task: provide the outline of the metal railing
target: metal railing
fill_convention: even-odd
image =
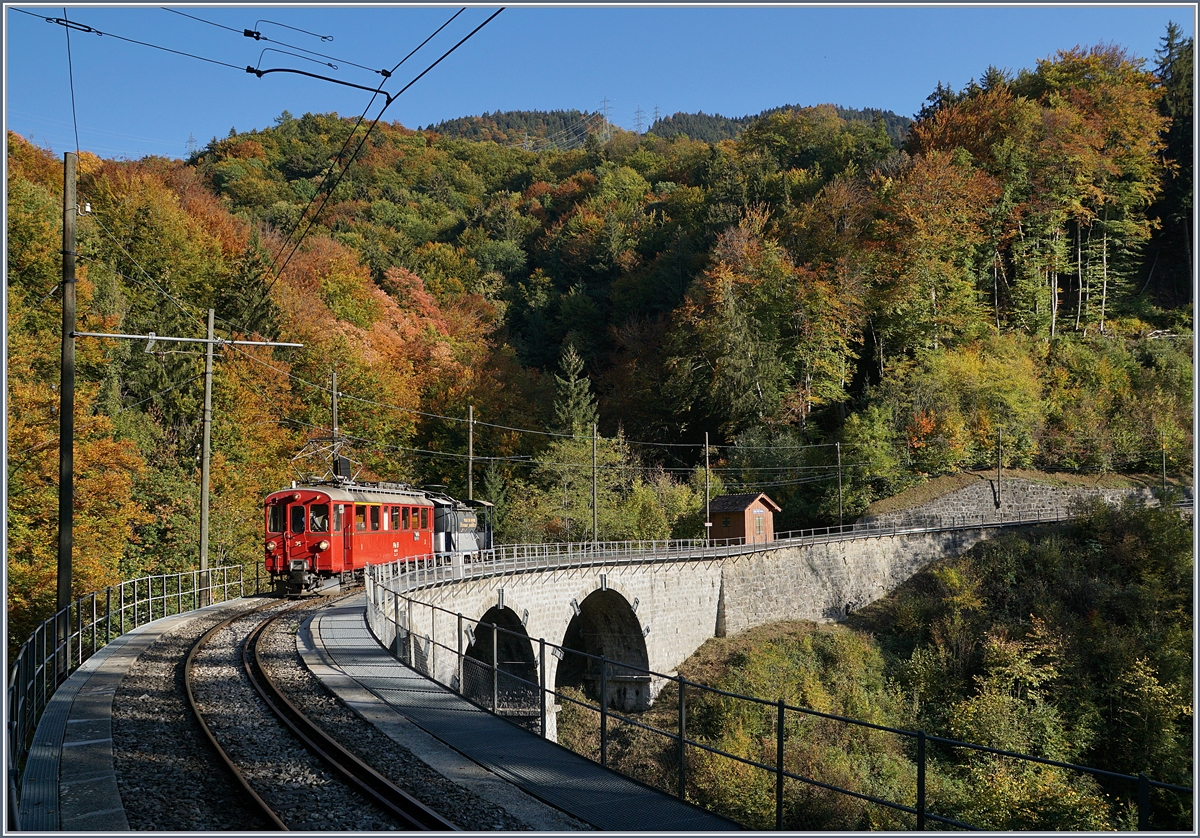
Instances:
[[[905,535],[1026,526],[1074,520],[1077,514],[1057,511],[1013,516],[986,515],[927,517],[908,523],[895,522],[884,524],[860,523],[778,532],[770,540],[750,538],[718,539],[636,540],[599,542],[555,542],[498,546],[492,549],[469,555],[440,556],[409,560],[405,577],[406,590],[466,579],[484,578],[524,572],[574,568],[598,565],[615,565],[675,561],[703,561],[774,549],[868,538],[883,538]]]
[[[37,726],[54,693],[81,665],[112,640],[146,623],[245,595],[246,581],[242,565],[137,578],[84,596],[40,624],[21,647],[11,665],[7,696],[7,711],[9,826],[17,829],[20,779]],[[259,588],[256,574],[255,593]]]
[[[369,567],[366,576],[367,622],[376,639],[398,659],[484,709],[506,717],[547,738],[551,737],[550,707],[572,705],[597,715],[599,739],[585,756],[612,768],[610,726],[616,722],[664,739],[661,761],[673,775],[668,783],[663,772],[656,778],[633,777],[685,800],[700,797],[687,767],[699,751],[764,772],[774,780],[774,828],[785,830],[785,781],[792,781],[850,797],[910,816],[916,829],[923,830],[931,823],[971,830],[982,828],[937,813],[925,778],[930,762],[926,746],[931,743],[950,749],[962,749],[1056,768],[1135,787],[1138,830],[1150,830],[1151,788],[1191,796],[1192,788],[1135,776],[980,745],[874,723],[726,691],[628,663],[605,658],[528,636],[524,631],[491,623],[476,622],[457,612],[407,596],[411,573],[403,562]],[[910,742],[913,797],[907,801],[889,800],[786,769],[785,759],[789,714],[890,734]],[[774,711],[775,759],[771,764],[719,749],[688,734],[689,702],[696,694],[755,705],[765,712]],[[663,730],[611,709],[609,701],[598,697],[612,697],[614,684],[633,680],[675,687],[677,707],[675,730]],[[547,684],[547,654],[558,658],[560,668],[569,657],[596,684],[597,701],[581,701]],[[470,654],[476,640],[490,634],[489,653],[482,660]],[[501,660],[501,645],[508,647],[510,660]],[[525,650],[517,659],[511,657],[513,649]],[[420,572],[431,573],[442,569],[431,567]]]

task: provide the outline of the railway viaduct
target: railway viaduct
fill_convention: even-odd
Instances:
[[[647,708],[673,671],[705,641],[773,621],[789,619],[834,620],[885,595],[936,558],[963,552],[998,530],[996,524],[936,530],[878,531],[763,545],[607,556],[590,554],[586,561],[562,562],[493,575],[457,579],[442,577],[432,584],[402,584],[411,603],[390,594],[401,580],[375,587],[375,609],[385,617],[374,626],[382,642],[406,644],[408,634],[393,627],[411,625],[417,663],[439,682],[456,687],[459,676],[457,650],[491,666],[493,636],[500,637],[496,657],[501,669],[538,682],[541,654],[545,656],[547,686],[582,677],[598,693],[596,667],[582,673],[582,656],[544,654],[539,641],[603,657],[613,664],[606,675],[610,705],[627,711]],[[654,677],[618,666],[622,663],[661,674]]]
[[[1075,502],[1093,497],[1115,504],[1132,495],[1144,502],[1154,502],[1147,490],[1064,489],[1015,480],[1002,504],[989,481],[981,480],[908,514],[908,518],[859,523],[847,531],[817,533],[773,543],[720,548],[613,550],[511,563],[506,570],[480,569],[419,582],[395,580],[377,591],[375,631],[381,642],[396,644],[410,635],[395,626],[412,626],[412,654],[421,668],[443,684],[459,687],[458,652],[531,681],[539,682],[544,659],[545,687],[582,679],[599,695],[598,666],[580,656],[545,653],[557,646],[605,658],[609,705],[628,711],[647,707],[678,666],[709,638],[727,636],[764,623],[794,618],[831,622],[886,595],[938,557],[960,554],[1004,528],[1067,519]],[[411,603],[390,594],[400,588]]]

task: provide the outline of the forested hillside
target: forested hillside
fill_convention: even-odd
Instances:
[[[1112,46],[1066,51],[1012,77],[991,70],[964,91],[937,90],[900,150],[881,124],[845,119],[832,105],[772,112],[722,142],[623,133],[568,151],[534,151],[380,123],[372,130],[332,114],[282,115],[272,127],[215,140],[188,161],[80,159],[79,195],[93,210],[79,221],[79,330],[202,336],[206,309],[215,308],[219,334],[303,342],[303,350],[222,349],[214,381],[212,561],[258,563],[261,495],[324,464],[291,459],[328,425],[330,373],[338,373],[341,427],[362,476],[440,485],[466,495],[467,408],[475,407],[475,495],[496,501],[502,539],[591,539],[591,425],[600,425],[600,538],[688,536],[701,532],[703,439],[710,434],[716,491],[764,489],[783,506],[778,529],[838,521],[837,456],[842,457],[845,516],[930,475],[994,464],[999,433],[1004,464],[1045,469],[1159,471],[1191,476],[1191,43],[1170,32],[1153,68]],[[196,566],[202,356],[192,348],[79,338],[75,586],[81,592],[130,576]],[[54,596],[62,160],[8,135],[9,460],[9,617],[15,635],[48,612]]]
[[[735,139],[750,125],[762,118],[777,113],[803,109],[798,105],[787,105],[765,110],[758,114],[736,118],[701,113],[691,114],[678,112],[654,121],[649,130],[654,135],[670,139],[684,133],[692,139],[713,143],[728,139]],[[861,122],[873,125],[881,122],[889,137],[898,146],[905,140],[912,125],[912,120],[889,111],[871,108],[855,109],[834,106],[839,118],[852,122]]]
[[[594,112],[586,113],[571,109],[551,111],[500,111],[442,121],[428,127],[428,131],[453,139],[484,141],[536,150],[546,147],[570,148],[581,144],[591,132],[603,125],[603,115]]]

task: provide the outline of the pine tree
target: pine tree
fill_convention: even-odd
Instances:
[[[560,430],[577,435],[590,435],[592,425],[598,421],[598,411],[591,389],[590,381],[583,373],[584,363],[572,344],[568,343],[562,353],[560,360],[560,366],[563,376],[555,375],[557,398],[555,404],[555,414]]]

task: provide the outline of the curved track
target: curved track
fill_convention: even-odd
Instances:
[[[457,830],[457,827],[402,790],[344,748],[293,705],[273,683],[262,664],[257,641],[279,614],[259,624],[247,639],[242,651],[244,669],[253,686],[269,707],[308,748],[341,776],[345,782],[411,830]]]
[[[273,683],[259,656],[258,643],[274,621],[288,612],[294,605],[280,608],[277,613],[260,621],[247,637],[241,649],[242,667],[250,683],[266,705],[305,747],[327,765],[341,781],[395,821],[397,828],[409,830],[458,830],[456,826],[395,785],[350,753],[305,716]],[[235,621],[251,618],[267,609],[278,606],[278,602],[272,602],[249,612],[233,616],[207,631],[190,650],[185,663],[185,681],[188,704],[210,744],[242,790],[247,801],[275,830],[288,831],[286,823],[254,789],[242,771],[221,745],[207,723],[192,688],[192,668],[197,655],[219,631],[229,628]]]
[[[252,808],[277,830],[288,831],[288,827],[257,793],[218,741],[208,724],[200,708],[192,687],[194,663],[198,652],[210,641],[212,637],[246,615],[237,614],[216,625],[199,638],[189,652],[185,661],[184,680],[189,709],[199,724],[207,740],[243,792],[243,796]],[[277,604],[270,602],[249,612],[252,616]]]

